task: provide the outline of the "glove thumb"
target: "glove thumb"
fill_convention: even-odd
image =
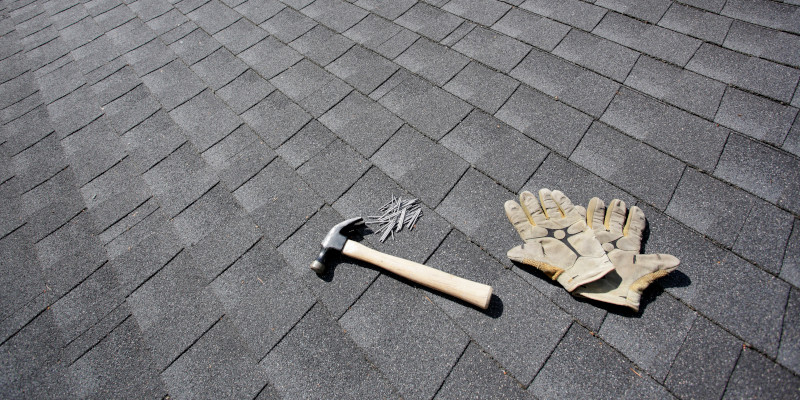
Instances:
[[[544,248],[539,244],[534,242],[520,245],[511,249],[506,253],[509,259],[516,262],[532,266],[541,271],[550,278],[554,280],[563,272],[563,269],[549,264],[540,260],[544,259]]]

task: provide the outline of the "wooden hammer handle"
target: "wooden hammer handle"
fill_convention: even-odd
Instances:
[[[492,293],[492,287],[487,285],[461,278],[439,270],[408,260],[386,254],[370,248],[349,239],[343,247],[342,253],[350,257],[364,261],[380,267],[412,281],[462,300],[483,309],[487,309]]]

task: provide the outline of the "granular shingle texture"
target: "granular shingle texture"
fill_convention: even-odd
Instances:
[[[0,355],[0,398],[405,398],[409,399],[516,398],[795,398],[800,391],[800,111],[800,3],[796,0],[90,0],[0,0]],[[541,188],[560,189],[580,206],[595,198],[640,206],[647,217],[642,253],[671,254],[682,260],[677,269],[644,290],[640,312],[572,296],[534,267],[510,261],[507,250],[524,243],[503,212],[504,202]],[[381,207],[394,198],[419,198],[421,214],[416,223],[381,240],[375,223],[347,234],[369,248],[493,286],[487,311],[360,260],[333,253],[320,276],[309,268],[330,228],[348,218],[381,215]]]

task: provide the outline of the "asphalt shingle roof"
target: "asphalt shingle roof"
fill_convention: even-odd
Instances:
[[[800,4],[791,0],[572,0],[388,1],[366,0],[0,0],[0,398],[671,398],[798,398],[800,391]],[[650,220],[645,252],[673,254],[682,260],[678,270],[650,286],[639,313],[574,298],[531,267],[512,263],[504,254],[520,240],[502,212],[505,200],[544,187],[561,190],[581,205],[594,196],[640,206]],[[342,259],[321,278],[308,268],[329,228],[347,217],[372,214],[393,196],[420,198],[424,214],[417,227],[383,243],[368,233],[368,246],[494,286],[490,309],[481,311],[360,262]]]

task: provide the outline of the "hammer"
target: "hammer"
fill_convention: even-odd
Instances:
[[[353,231],[355,227],[363,224],[363,218],[355,217],[344,221],[334,226],[328,233],[322,242],[322,249],[316,260],[312,262],[310,267],[318,274],[325,272],[327,260],[333,252],[339,252],[347,256],[370,263],[414,282],[439,291],[483,309],[487,309],[492,293],[492,287],[487,285],[461,278],[439,270],[408,260],[385,254],[348,239],[345,235]]]

